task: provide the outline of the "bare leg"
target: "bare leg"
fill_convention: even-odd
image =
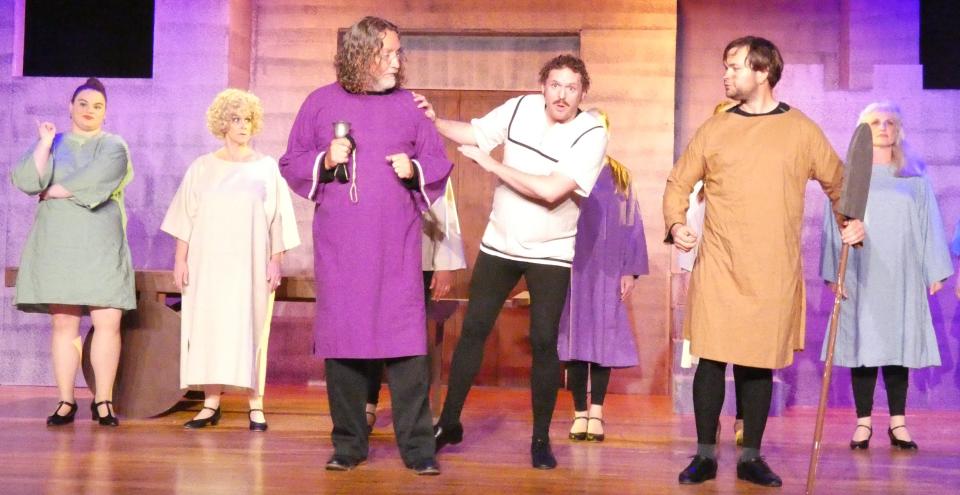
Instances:
[[[203,408],[194,416],[193,420],[205,419],[214,415],[214,411],[219,408],[223,387],[222,385],[204,385],[203,387],[205,399],[204,398]]]
[[[50,305],[50,309],[52,324],[52,332],[51,347],[55,379],[58,388],[59,400],[72,403],[76,403],[74,392],[76,373],[80,363],[80,354],[74,342],[79,338],[79,329],[81,310],[80,306],[62,305]],[[69,412],[70,408],[62,405],[56,414],[65,415]]]
[[[263,410],[263,396],[258,394],[256,390],[251,390],[249,397],[250,420],[257,423],[264,423],[266,422]]]
[[[118,365],[120,353],[120,322],[123,311],[113,308],[91,308],[90,312],[94,330],[90,352],[90,360],[95,375],[96,391],[94,402],[111,401]],[[105,404],[98,407],[98,414],[105,417],[111,413]]]

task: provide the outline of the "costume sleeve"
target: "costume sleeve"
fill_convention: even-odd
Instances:
[[[623,262],[621,268],[621,275],[644,275],[649,273],[648,258],[643,224],[638,202],[631,191],[626,198],[620,198],[622,215],[620,224],[624,248]]]
[[[923,187],[920,204],[918,209],[921,213],[920,223],[923,236],[923,260],[924,274],[927,286],[946,279],[953,274],[953,265],[948,248],[939,209],[934,192],[930,183],[926,177],[922,177]]]
[[[201,158],[197,158],[189,167],[169,206],[161,225],[160,229],[178,239],[189,243],[195,218],[199,207],[199,195],[196,180],[201,164]]]
[[[128,172],[129,154],[125,143],[117,136],[106,136],[99,141],[90,162],[80,167],[77,171],[60,181],[59,184],[72,193],[71,201],[85,208],[93,209],[110,199],[115,190],[120,186]]]
[[[960,256],[960,222],[959,220],[955,228],[955,234],[951,244],[951,250],[952,254],[956,256]]]
[[[323,189],[320,184],[328,181],[320,180],[324,171],[323,164],[323,158],[333,131],[326,133],[319,132],[320,128],[318,123],[321,109],[314,92],[303,103],[291,128],[286,151],[279,160],[279,168],[290,189],[297,194],[312,201],[316,201],[317,196],[321,193]]]
[[[28,195],[36,195],[50,186],[53,174],[53,154],[52,149],[58,144],[62,137],[62,134],[57,134],[51,148],[51,152],[46,164],[44,173],[41,177],[37,172],[33,156],[34,151],[39,144],[39,140],[33,144],[27,152],[20,160],[11,175],[13,185]]]
[[[663,200],[663,208],[664,222],[666,234],[663,242],[670,243],[674,242],[670,233],[671,227],[676,224],[686,224],[686,214],[689,204],[689,197],[696,183],[704,178],[706,160],[704,155],[705,137],[704,126],[701,126],[697,131],[683,153],[675,164],[667,180]]]
[[[476,118],[471,120],[474,137],[479,148],[488,154],[495,148],[506,141],[510,124],[519,109],[520,104],[524,97],[520,96],[510,99],[481,118]]]
[[[811,122],[804,127],[810,136],[808,140],[809,144],[808,151],[811,165],[810,177],[820,183],[821,187],[830,200],[831,208],[838,224],[846,219],[839,212],[841,195],[843,188],[843,163],[838,156],[820,128]]]
[[[453,166],[452,162],[448,159],[442,138],[433,123],[418,109],[414,106],[411,98],[411,107],[415,112],[416,137],[415,151],[411,159],[415,167],[419,182],[419,192],[413,192],[422,211],[426,211],[438,199],[443,195],[447,179]]]
[[[445,271],[457,270],[466,268],[466,264],[459,220],[453,190],[452,181],[448,178],[444,196],[433,204],[428,212],[424,213],[423,244],[424,255],[423,260],[424,270]]]
[[[273,255],[290,250],[300,245],[300,238],[289,187],[279,172],[274,162],[275,178],[275,211],[270,226],[270,254]]]
[[[820,276],[825,282],[836,283],[839,264],[840,237],[835,216],[830,209],[829,199],[825,205],[824,218],[822,224],[821,253],[820,256]]]
[[[577,184],[576,193],[584,197],[588,196],[596,181],[603,166],[607,143],[607,135],[603,127],[598,125],[587,130],[576,139],[571,149],[560,158],[556,165],[555,171],[571,179]]]

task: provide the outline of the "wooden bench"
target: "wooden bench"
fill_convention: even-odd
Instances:
[[[159,415],[174,407],[183,397],[186,391],[179,387],[180,329],[180,314],[167,305],[167,297],[181,295],[173,282],[172,272],[168,270],[136,270],[135,275],[137,295],[137,309],[124,314],[122,325],[122,348],[113,397],[117,412],[129,418],[141,418]],[[445,323],[467,299],[443,299],[430,302],[427,309],[428,325],[432,321],[432,331],[428,331],[428,352],[431,370],[431,404],[435,414],[439,412]],[[313,277],[291,276],[283,278],[275,294],[275,301],[300,302],[315,302]],[[95,382],[92,368],[88,358],[92,332],[84,340],[82,366],[85,381],[93,392]],[[529,296],[524,293],[510,299],[504,304],[507,308],[529,306]],[[5,286],[15,287],[17,268],[8,267],[5,271]]]

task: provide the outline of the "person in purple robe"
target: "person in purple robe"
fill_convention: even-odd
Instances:
[[[558,358],[566,363],[567,379],[574,401],[574,420],[569,433],[570,440],[604,441],[603,404],[612,368],[635,366],[639,363],[635,340],[627,313],[625,301],[633,289],[636,277],[649,273],[643,225],[636,199],[632,193],[629,169],[608,155],[591,194],[581,201],[568,297],[559,323]],[[595,111],[599,119],[609,130],[609,120],[603,112]],[[587,404],[587,389],[588,377],[591,385],[589,410]]]
[[[313,224],[316,301],[314,326],[315,354],[324,359],[334,452],[325,469],[336,471],[350,470],[366,459],[368,451],[368,430],[365,418],[366,372],[371,360],[384,360],[391,395],[397,441],[404,464],[421,475],[438,474],[428,398],[429,373],[427,356],[421,261],[421,211],[440,196],[452,166],[434,124],[418,108],[411,93],[401,88],[403,80],[403,54],[397,26],[383,19],[367,16],[344,32],[335,60],[338,81],[313,91],[302,105],[291,130],[286,153],[280,159],[281,172],[294,192],[316,203]]]

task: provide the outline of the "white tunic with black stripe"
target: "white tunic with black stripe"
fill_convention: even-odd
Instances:
[[[608,137],[599,119],[583,111],[570,122],[550,124],[545,111],[545,100],[539,93],[512,98],[480,119],[471,120],[474,135],[479,147],[488,153],[498,145],[504,144],[504,164],[526,173],[546,176],[553,172],[561,173],[577,183],[576,194],[588,197],[602,167]],[[481,251],[494,256],[526,262],[571,267],[580,207],[570,197],[554,205],[538,202],[517,192],[501,181],[495,191],[490,219],[481,241]]]

